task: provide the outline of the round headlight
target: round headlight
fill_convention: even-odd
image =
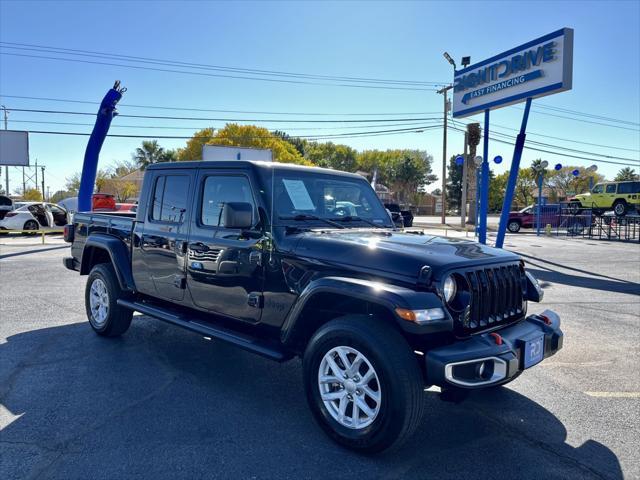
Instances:
[[[457,289],[456,282],[452,275],[450,275],[445,279],[443,288],[444,296],[446,302],[450,302],[455,297]]]

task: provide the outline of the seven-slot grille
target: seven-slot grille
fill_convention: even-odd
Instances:
[[[457,333],[466,335],[493,328],[499,325],[510,323],[522,317],[526,311],[524,289],[524,273],[519,265],[506,265],[464,272],[464,276],[467,282],[469,290],[469,305],[459,317],[456,327]]]

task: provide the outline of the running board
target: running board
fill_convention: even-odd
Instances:
[[[267,358],[281,362],[288,360],[294,356],[281,348],[267,343],[249,335],[243,334],[224,327],[206,324],[197,318],[189,318],[183,315],[171,312],[170,310],[141,302],[118,299],[117,302],[118,305],[171,324],[187,329],[205,336],[215,338],[237,346],[243,349],[260,355]]]

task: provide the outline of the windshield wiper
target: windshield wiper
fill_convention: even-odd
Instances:
[[[334,221],[321,217],[315,215],[307,214],[299,214],[294,216],[279,216],[278,218],[282,220],[291,220],[298,221],[313,220],[317,220],[322,221],[330,225],[342,229],[346,227]]]
[[[367,219],[363,218],[359,216],[347,215],[348,216],[338,217],[332,217],[332,219],[330,220],[337,221],[347,222],[354,221],[361,221],[370,225],[376,228],[385,228],[385,226],[383,225],[379,225]]]

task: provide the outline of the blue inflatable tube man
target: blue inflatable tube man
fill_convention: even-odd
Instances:
[[[116,106],[126,89],[120,87],[120,81],[116,81],[112,89],[109,90],[102,101],[98,112],[96,122],[88,142],[85,154],[78,196],[78,212],[89,211],[92,209],[92,196],[97,173],[99,154],[113,118],[117,115]]]

